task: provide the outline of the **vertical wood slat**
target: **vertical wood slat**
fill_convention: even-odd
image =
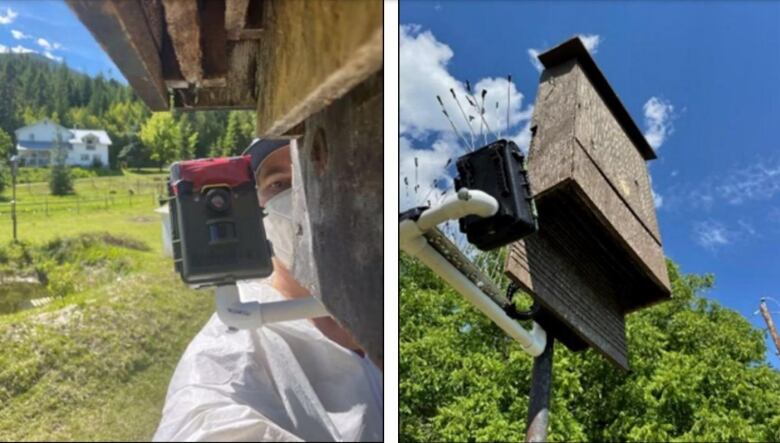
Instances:
[[[186,81],[191,84],[200,84],[203,78],[203,71],[202,62],[203,52],[201,46],[201,22],[197,1],[163,0],[164,9],[168,32],[171,38],[180,69]]]
[[[225,26],[226,5],[225,0],[209,0],[204,3],[200,14],[202,26],[201,39],[201,45],[203,54],[202,65],[204,73],[203,85],[225,87],[228,68],[227,59],[227,40]]]

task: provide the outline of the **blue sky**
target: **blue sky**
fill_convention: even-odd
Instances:
[[[709,294],[724,305],[741,313],[757,327],[765,327],[760,316],[754,314],[763,295],[780,300],[780,84],[780,2],[733,3],[663,2],[598,3],[539,2],[471,3],[463,2],[401,2],[400,11],[401,205],[423,204],[425,199],[412,191],[416,182],[427,196],[439,193],[439,189],[430,190],[430,179],[446,180],[441,159],[458,154],[458,140],[441,114],[435,95],[440,93],[465,138],[467,131],[447,90],[459,80],[498,86],[488,92],[502,107],[494,118],[494,126],[502,127],[498,115],[506,116],[506,81],[494,78],[513,74],[513,103],[509,130],[502,129],[521,145],[527,145],[527,127],[539,77],[529,55],[532,50],[542,51],[576,34],[585,35],[594,58],[638,125],[655,144],[659,158],[649,166],[657,198],[659,222],[666,254],[681,265],[684,272],[716,274],[716,288]],[[780,363],[767,340],[769,361],[777,368]],[[780,321],[780,304],[769,301],[776,322]],[[415,182],[412,156],[420,161]]]
[[[121,73],[74,14],[63,1],[41,0],[30,0],[14,1],[0,0],[0,53],[9,52],[35,52],[50,59],[59,61],[64,60],[70,67],[93,76],[99,73],[126,83]]]

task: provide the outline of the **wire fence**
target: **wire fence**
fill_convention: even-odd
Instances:
[[[16,211],[17,215],[30,214],[38,214],[46,217],[57,214],[64,213],[81,214],[79,213],[101,210],[108,210],[119,207],[147,206],[159,204],[160,193],[152,192],[148,193],[129,193],[125,195],[111,194],[106,194],[102,196],[77,197],[64,200],[43,198],[42,200],[33,202],[17,202]],[[0,218],[12,216],[13,202],[2,202],[0,206]]]
[[[162,193],[165,187],[166,177],[135,178],[129,177],[108,177],[97,177],[83,178],[74,180],[74,185],[78,191],[94,191],[111,194],[112,193],[131,193],[142,194],[152,192]],[[38,196],[45,196],[51,194],[48,182],[36,182],[34,183],[27,183],[17,184],[17,200],[23,199],[25,195]]]

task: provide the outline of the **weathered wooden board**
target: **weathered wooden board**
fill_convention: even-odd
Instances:
[[[108,0],[97,2],[89,0],[67,0],[68,4],[82,22],[90,31],[105,52],[109,55],[142,100],[154,111],[168,110],[168,96],[163,78],[157,37],[161,35],[159,28],[159,18],[150,22],[145,13],[154,9],[153,5],[146,5],[146,9],[138,0]]]
[[[321,300],[338,321],[348,329],[372,359],[381,366],[383,359],[383,191],[383,77],[379,72],[321,111],[309,117],[305,123],[305,136],[294,151],[293,219],[301,228],[296,247],[297,258],[293,271],[295,278]]]
[[[636,134],[641,134],[579,39],[573,39],[539,56],[546,68],[541,77],[532,121],[532,138],[528,160],[529,179],[539,213],[539,233],[511,246],[506,268],[507,274],[516,281],[543,306],[539,320],[546,330],[573,350],[592,346],[619,367],[629,369],[624,318],[627,313],[670,298],[670,289],[645,160],[655,158],[655,154],[644,139],[639,140]]]
[[[279,0],[264,2],[263,17],[264,31],[260,44],[257,74],[258,93],[257,114],[257,132],[261,135],[280,135],[327,105],[382,68],[383,60],[383,44],[382,2],[378,0],[353,1],[303,0]]]

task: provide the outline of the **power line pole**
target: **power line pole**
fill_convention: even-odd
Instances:
[[[763,317],[767,325],[776,348],[777,355],[780,355],[780,338],[774,324],[769,310],[766,305],[766,298],[761,298],[760,305],[760,310]]]

